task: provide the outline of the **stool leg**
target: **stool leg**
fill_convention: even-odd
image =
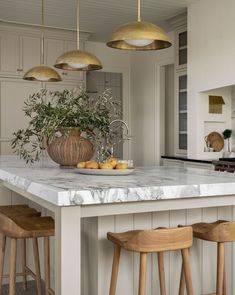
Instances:
[[[189,249],[183,249],[182,251],[181,249],[182,255],[183,265],[185,281],[186,283],[187,294],[189,295],[193,295],[193,291],[192,282],[190,266],[189,255]]]
[[[224,274],[223,287],[223,295],[226,295],[226,275],[225,264],[224,267]]]
[[[117,245],[115,245],[114,252],[113,260],[112,271],[110,287],[109,295],[115,295],[116,291],[117,279],[118,275],[119,265],[120,256],[121,248]]]
[[[44,248],[45,268],[45,294],[47,295],[51,294],[49,293],[50,287],[50,250],[49,237],[44,237]]]
[[[17,243],[17,239],[13,238],[11,238],[11,242],[10,259],[10,269],[9,286],[9,295],[15,295],[16,293],[16,261]]]
[[[139,279],[139,293],[137,294],[141,295],[145,295],[146,283],[146,272],[147,258],[147,254],[145,253],[140,253],[140,262]]]
[[[6,236],[2,235],[1,234],[0,241],[0,295],[2,292],[2,279],[4,267],[4,260],[5,252],[6,240]]]
[[[39,255],[38,244],[38,239],[36,238],[32,238],[33,246],[34,256],[35,266],[36,278],[37,290],[37,294],[40,295],[42,294],[41,280],[40,265]]]
[[[179,295],[184,295],[185,293],[185,282],[184,269],[183,262],[182,264],[181,273],[180,282],[179,291]]]
[[[223,295],[224,281],[224,254],[225,256],[224,247],[224,243],[218,243],[217,246],[217,280],[216,295]]]
[[[158,265],[159,271],[160,287],[161,295],[166,295],[165,279],[164,262],[164,254],[165,253],[161,252],[156,253],[158,254]]]
[[[27,279],[26,264],[26,239],[22,239],[22,265],[23,279],[23,283],[22,281],[23,286],[23,290],[26,291],[27,289]]]

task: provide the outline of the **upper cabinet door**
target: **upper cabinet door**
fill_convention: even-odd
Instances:
[[[19,35],[13,33],[7,32],[0,32],[0,73],[3,75],[12,75],[16,76],[21,75],[22,69],[20,66],[20,39]]]
[[[40,42],[40,37],[24,36],[23,36],[21,38],[21,46],[22,50],[21,55],[22,58],[21,67],[24,73],[34,66],[39,66],[40,64],[40,53],[41,49]]]
[[[85,76],[85,73],[82,71],[64,71],[63,75],[63,79],[66,80],[70,80],[75,82],[77,81],[79,85],[79,81],[83,81]],[[75,50],[77,49],[77,43],[73,41],[65,41],[65,52]],[[80,48],[82,48],[82,43],[81,46]]]
[[[187,44],[188,44],[187,37],[187,30],[184,28],[177,31],[176,32],[176,59],[177,57],[176,64],[176,69],[182,69],[187,68],[187,57],[188,53]]]
[[[62,40],[54,39],[50,39],[46,38],[45,41],[45,64],[49,66],[54,67],[56,60],[60,55],[64,53],[64,41]],[[58,69],[54,68],[62,77],[63,80],[63,71]]]

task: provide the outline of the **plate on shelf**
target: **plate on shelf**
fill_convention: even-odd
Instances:
[[[78,173],[88,175],[98,175],[115,176],[129,175],[131,174],[135,171],[134,170],[133,168],[123,169],[89,169],[84,168],[82,169],[77,168],[75,171]]]
[[[215,152],[219,152],[223,149],[224,145],[224,140],[220,133],[216,132],[211,132],[206,138],[207,146],[208,146],[214,150]]]

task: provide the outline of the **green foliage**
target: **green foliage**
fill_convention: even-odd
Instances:
[[[225,140],[230,138],[232,134],[232,130],[230,129],[225,129],[223,132],[223,136]]]
[[[39,160],[42,150],[46,148],[46,145],[52,141],[60,129],[65,128],[79,127],[81,131],[86,132],[88,138],[96,142],[108,136],[110,131],[110,124],[112,120],[121,116],[121,110],[120,103],[113,98],[109,89],[104,92],[96,98],[91,99],[85,91],[81,89],[58,91],[50,92],[43,88],[40,92],[30,95],[24,104],[23,111],[29,119],[28,128],[16,131],[13,135],[14,137],[11,145],[13,150],[28,163],[32,163]]]

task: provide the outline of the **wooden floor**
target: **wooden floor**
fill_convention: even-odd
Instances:
[[[28,282],[28,289],[27,291],[23,291],[22,286],[22,284],[21,283],[17,283],[16,292],[17,295],[37,295],[37,291],[36,286],[34,281],[30,281],[32,282]],[[10,294],[8,292],[8,285],[3,285],[3,290],[2,295],[6,295]],[[45,293],[43,288],[43,290],[42,295],[46,294]]]

